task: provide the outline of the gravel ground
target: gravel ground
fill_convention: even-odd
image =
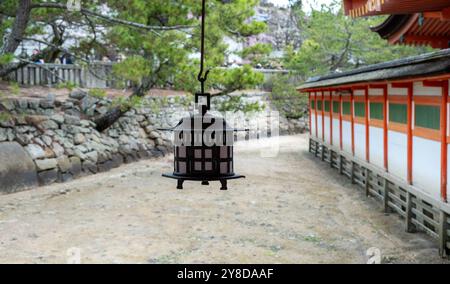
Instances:
[[[0,196],[0,263],[66,263],[74,253],[80,254],[82,263],[367,263],[366,251],[374,246],[381,251],[383,263],[448,263],[438,257],[437,242],[422,234],[406,234],[401,219],[395,214],[385,215],[377,201],[364,197],[363,192],[325,164],[313,158],[307,151],[307,136],[280,137],[280,153],[274,158],[264,158],[261,154],[275,139],[240,144],[237,148],[236,170],[248,178],[229,182],[229,191],[219,191],[219,184],[213,182],[209,187],[187,182],[183,191],[175,189],[175,181],[160,177],[162,172],[171,172],[171,158],[138,162],[106,173],[77,180],[70,183],[54,185],[16,194]]]

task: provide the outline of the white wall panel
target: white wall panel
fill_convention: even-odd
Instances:
[[[311,130],[312,136],[316,136],[316,130],[315,119],[315,115],[313,112],[311,115]]]
[[[332,123],[333,131],[333,145],[339,148],[340,146],[340,134],[339,119],[333,118],[333,125]]]
[[[323,138],[322,133],[322,115],[319,115],[318,113],[317,118],[318,118],[317,121],[318,137],[320,139],[322,139]]]
[[[431,196],[439,200],[440,196],[440,171],[441,167],[440,156],[440,143],[435,141],[418,137],[413,137],[413,185],[419,188]]]
[[[343,146],[343,150],[349,153],[350,154],[352,154],[352,150],[351,133],[351,122],[347,121],[343,121],[342,126],[343,134],[342,132]]]
[[[330,117],[326,116],[323,118],[325,119],[325,123],[324,127],[325,131],[325,142],[329,144],[331,144],[330,141],[331,143],[330,134]]]
[[[414,96],[441,96],[441,87],[424,87],[422,82],[416,82],[413,84]]]
[[[406,134],[393,131],[388,131],[388,164],[389,172],[394,175],[406,181],[407,179],[407,136]]]
[[[369,131],[369,146],[370,152],[369,150],[370,158],[370,163],[383,169],[384,169],[384,142],[383,138],[384,138],[383,130],[382,128],[374,127],[370,126]]]
[[[355,138],[354,136],[355,142],[355,156],[360,159],[365,160],[366,160],[366,137],[365,132],[366,132],[364,124],[355,123],[354,125],[355,129]]]

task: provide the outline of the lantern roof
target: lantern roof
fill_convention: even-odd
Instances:
[[[235,129],[230,127],[224,118],[207,113],[204,115],[197,113],[182,118],[178,124],[174,127],[174,131],[185,131],[200,130],[205,129],[208,131],[234,131]]]

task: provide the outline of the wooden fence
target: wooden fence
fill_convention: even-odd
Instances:
[[[118,83],[111,77],[113,64],[111,63],[92,63],[89,68],[82,66],[70,64],[30,64],[18,69],[10,75],[10,79],[17,82],[21,85],[36,86],[46,86],[53,87],[65,82],[85,88],[114,88],[118,87]]]
[[[308,150],[323,161],[329,163],[331,168],[335,168],[343,175],[347,176],[353,183],[358,185],[365,190],[366,196],[372,196],[383,204],[385,213],[398,213],[405,221],[405,228],[407,232],[411,232],[421,231],[426,233],[439,241],[439,252],[442,257],[450,257],[450,205],[442,202],[438,202],[423,193],[418,189],[399,180],[388,173],[350,155],[311,136]]]
[[[112,75],[113,63],[94,62],[87,67],[77,65],[49,64],[30,64],[17,70],[10,75],[10,80],[18,82],[20,85],[35,86],[45,86],[54,87],[61,83],[68,82],[74,85],[85,88],[123,88],[123,84],[115,80]],[[255,69],[255,71],[264,74],[265,79],[263,84],[258,88],[263,89],[270,88],[271,82],[276,75],[283,74],[288,74],[289,72],[285,70],[259,69]],[[129,87],[133,84],[127,81],[126,86]]]

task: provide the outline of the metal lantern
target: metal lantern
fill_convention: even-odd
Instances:
[[[233,146],[235,129],[230,128],[223,118],[214,116],[207,112],[210,108],[211,95],[205,92],[204,84],[207,78],[208,70],[203,77],[204,55],[204,36],[205,14],[205,0],[203,0],[202,21],[201,50],[201,66],[198,78],[201,84],[201,93],[195,94],[195,105],[199,112],[186,117],[182,118],[176,127],[172,129],[174,132],[174,172],[171,174],[162,174],[165,177],[177,179],[178,183],[177,188],[182,190],[184,181],[188,180],[193,181],[200,181],[204,185],[208,185],[210,181],[221,181],[221,190],[227,190],[227,180],[233,179],[244,178],[244,176],[235,174],[233,160]],[[199,99],[203,99],[201,103]]]

